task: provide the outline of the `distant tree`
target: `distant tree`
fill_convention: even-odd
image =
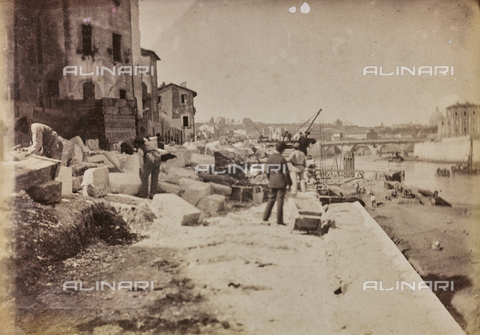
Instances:
[[[215,122],[214,117],[212,116],[209,122],[210,125],[213,125]]]
[[[246,126],[251,124],[254,122],[249,118],[243,118],[242,122],[244,126]]]
[[[335,122],[335,124],[339,127],[341,127],[343,125],[343,121],[342,121],[339,119],[338,118]]]

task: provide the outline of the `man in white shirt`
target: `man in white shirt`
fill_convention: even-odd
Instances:
[[[31,138],[31,145],[26,150],[25,156],[35,154],[54,159],[61,160],[61,156],[63,149],[63,145],[59,138],[58,134],[53,129],[46,125],[38,123],[34,123],[30,126],[26,117],[16,118],[14,124],[14,130],[19,131],[24,134],[30,134]]]
[[[291,172],[292,186],[292,193],[294,196],[297,192],[298,185],[297,182],[297,175],[300,182],[301,192],[306,192],[306,184],[304,176],[305,176],[306,158],[304,153],[300,150],[300,146],[298,142],[293,145],[293,147],[295,150],[290,156],[287,161],[293,165],[293,168]]]

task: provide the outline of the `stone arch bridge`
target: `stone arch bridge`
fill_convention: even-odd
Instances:
[[[392,151],[385,152],[384,150],[387,146],[396,148],[396,152],[403,156],[406,156],[408,152],[413,152],[414,143],[422,142],[424,140],[412,138],[403,139],[393,138],[395,139],[355,140],[346,140],[327,142],[322,143],[318,142],[312,147],[309,153],[313,156],[320,156],[322,149],[325,153],[330,148],[338,148],[343,154],[354,151],[358,148],[365,147],[369,149],[373,155],[381,156],[383,154],[392,153]]]

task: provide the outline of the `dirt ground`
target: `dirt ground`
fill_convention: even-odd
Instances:
[[[322,237],[292,234],[291,227],[276,226],[273,212],[269,226],[261,221],[264,205],[237,209],[220,217],[207,218],[203,225],[195,227],[183,227],[152,218],[150,213],[131,214],[128,208],[123,208],[125,219],[132,221],[132,228],[140,238],[130,243],[112,244],[102,239],[94,240],[75,256],[51,263],[43,268],[43,275],[36,278],[34,286],[26,286],[17,281],[12,304],[18,334],[124,334],[330,334],[329,321],[333,316],[326,296],[331,296],[334,288],[318,283],[318,278],[325,277],[326,265],[324,243]],[[382,204],[372,209],[368,195],[362,195],[369,213],[381,226],[425,280],[447,280],[455,282],[455,291],[437,295],[467,334],[478,334],[479,310],[478,251],[478,210],[474,208],[449,208],[382,200],[383,182],[362,181],[362,185],[373,190]],[[62,288],[66,281],[82,282],[84,288],[95,287],[96,282],[145,281],[151,283],[146,291],[130,289],[82,291]],[[139,208],[146,205],[120,197],[107,200]],[[347,185],[341,189],[345,195],[353,191],[353,185]],[[321,310],[309,309],[304,306],[321,306]],[[143,223],[138,225],[137,217],[142,217]],[[285,212],[288,223],[288,207]]]

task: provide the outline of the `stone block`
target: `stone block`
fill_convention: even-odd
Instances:
[[[203,164],[214,165],[215,163],[215,159],[214,157],[210,155],[206,155],[195,153],[191,153],[190,156],[190,164],[193,168],[194,167],[199,164]]]
[[[109,172],[107,167],[101,167],[99,168],[89,169],[85,171],[82,183],[82,194],[85,196],[97,197],[101,197],[107,195],[109,191]]]
[[[15,171],[15,187],[16,191],[25,190],[33,186],[41,184],[55,179],[58,175],[60,168],[60,162],[55,160],[45,159],[33,155],[24,160],[12,162],[6,162],[5,168],[13,167]]]
[[[85,173],[85,171],[89,169],[96,168],[100,167],[100,165],[96,163],[82,162],[83,163],[78,163],[70,166],[72,169],[72,176],[76,177],[81,176]]]
[[[201,214],[201,211],[175,194],[156,194],[153,198],[150,207],[152,210],[163,223],[174,225],[193,225],[197,224]]]
[[[137,154],[130,155],[124,154],[119,156],[119,164],[121,168],[123,173],[134,173],[139,174],[140,164],[140,156]]]
[[[74,145],[73,152],[73,156],[71,161],[69,165],[75,164],[76,163],[80,163],[82,162],[84,158],[84,154],[82,150],[81,151],[81,147],[75,144]]]
[[[62,191],[62,181],[50,181],[37,185],[33,186],[26,190],[26,193],[36,202],[48,204],[57,203],[61,201]]]
[[[210,214],[214,214],[224,210],[225,206],[225,196],[223,195],[218,194],[215,194],[204,197],[198,202],[197,207],[198,208],[206,213]]]
[[[159,181],[158,186],[159,191],[162,193],[172,193],[177,195],[180,196],[184,193],[185,189],[178,185],[162,181]]]
[[[177,157],[162,163],[163,167],[163,170],[168,173],[168,172],[172,167],[175,168],[184,168],[186,164],[185,161],[185,156],[183,152],[179,151],[178,150],[175,154]]]
[[[69,141],[79,146],[81,149],[83,153],[88,153],[90,150],[84,143],[80,136],[76,136],[69,140]]]
[[[228,186],[215,183],[210,183],[212,186],[212,193],[214,194],[218,194],[226,196],[228,196],[232,194],[232,188]]]
[[[62,151],[61,158],[62,165],[67,166],[69,166],[74,163],[75,147],[74,143],[71,142],[63,138],[59,137],[59,138],[62,143],[63,147]]]
[[[179,184],[180,179],[185,178],[190,179],[195,181],[199,181],[200,179],[198,175],[193,171],[182,168],[177,168],[173,169],[170,169],[167,174],[166,182],[174,183],[175,184]]]
[[[60,169],[59,174],[55,180],[63,182],[62,183],[62,195],[67,195],[72,194],[73,189],[72,184],[72,169],[71,167],[61,166]]]
[[[98,151],[100,150],[99,145],[99,140],[97,139],[87,139],[86,141],[86,145],[89,149],[90,150],[94,151]]]
[[[187,201],[192,205],[196,206],[201,199],[207,196],[212,194],[212,187],[209,183],[205,183],[185,178],[181,178],[179,181],[180,186],[185,189],[184,194],[183,192],[182,198]]]
[[[82,187],[81,185],[83,180],[83,175],[79,176],[73,176],[72,179],[72,190],[74,193],[78,193],[81,191]]]
[[[86,160],[87,162],[101,164],[105,164],[109,161],[108,160],[104,155],[92,155],[94,156],[87,157]]]
[[[141,185],[141,181],[138,173],[134,174],[130,173],[109,173],[109,179],[110,189],[111,193],[132,195],[136,195],[140,191]]]

